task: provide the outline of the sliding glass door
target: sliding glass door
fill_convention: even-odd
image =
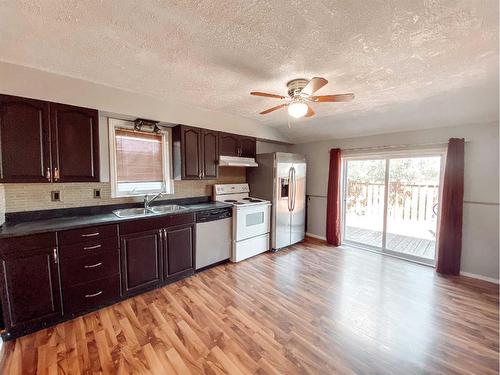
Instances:
[[[385,159],[372,159],[368,160],[351,160],[347,161],[347,168],[345,168],[346,178],[344,201],[345,208],[344,223],[344,239],[350,241],[372,248],[382,248],[383,243],[384,219],[384,208],[386,164]]]
[[[399,155],[370,158],[345,159],[343,164],[344,182],[343,194],[344,230],[344,242],[353,244],[392,255],[428,264],[434,264],[435,256],[436,238],[442,162],[442,154],[407,155]]]

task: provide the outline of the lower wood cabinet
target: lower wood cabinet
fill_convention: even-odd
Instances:
[[[0,292],[5,328],[1,335],[7,340],[82,314],[193,274],[195,261],[195,231],[194,214],[188,213],[120,223],[119,225],[107,225],[12,238],[0,239],[0,281]]]
[[[0,246],[0,257],[1,261],[0,276],[3,281],[0,285],[5,327],[8,332],[20,332],[31,327],[43,327],[45,323],[57,320],[62,316],[61,293],[60,289],[58,263],[58,253],[56,247],[35,248],[48,244],[53,241],[46,235],[24,237],[20,239],[7,239]],[[16,248],[16,241],[21,247]],[[55,235],[53,240],[55,244]]]
[[[162,230],[152,230],[121,236],[121,261],[122,283],[122,295],[132,295],[143,290],[149,289],[153,286],[158,284],[161,278],[161,259],[162,237]]]
[[[194,261],[193,262],[194,248],[193,244],[194,234],[194,225],[185,225],[183,226],[170,228],[165,230],[164,253],[164,277],[167,278],[188,270],[193,269]]]

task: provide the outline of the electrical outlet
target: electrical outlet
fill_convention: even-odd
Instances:
[[[101,189],[94,189],[93,192],[93,197],[96,199],[100,199],[101,197]]]
[[[61,199],[61,195],[60,191],[51,191],[51,201],[56,202],[60,201]]]

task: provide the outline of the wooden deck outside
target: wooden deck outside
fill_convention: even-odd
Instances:
[[[396,235],[389,233],[387,235],[387,248],[390,250],[425,258],[434,259],[435,253],[435,241],[400,235]],[[378,231],[354,227],[346,226],[346,239],[349,240],[377,247],[380,247],[382,243],[382,232]]]

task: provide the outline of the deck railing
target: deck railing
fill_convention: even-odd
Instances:
[[[388,206],[388,218],[400,221],[425,222],[436,218],[437,212],[437,206],[439,195],[439,186],[432,184],[404,184],[397,182],[389,183]],[[383,214],[384,204],[385,185],[376,183],[349,181],[347,186],[346,207],[347,213],[362,216],[378,216]]]

